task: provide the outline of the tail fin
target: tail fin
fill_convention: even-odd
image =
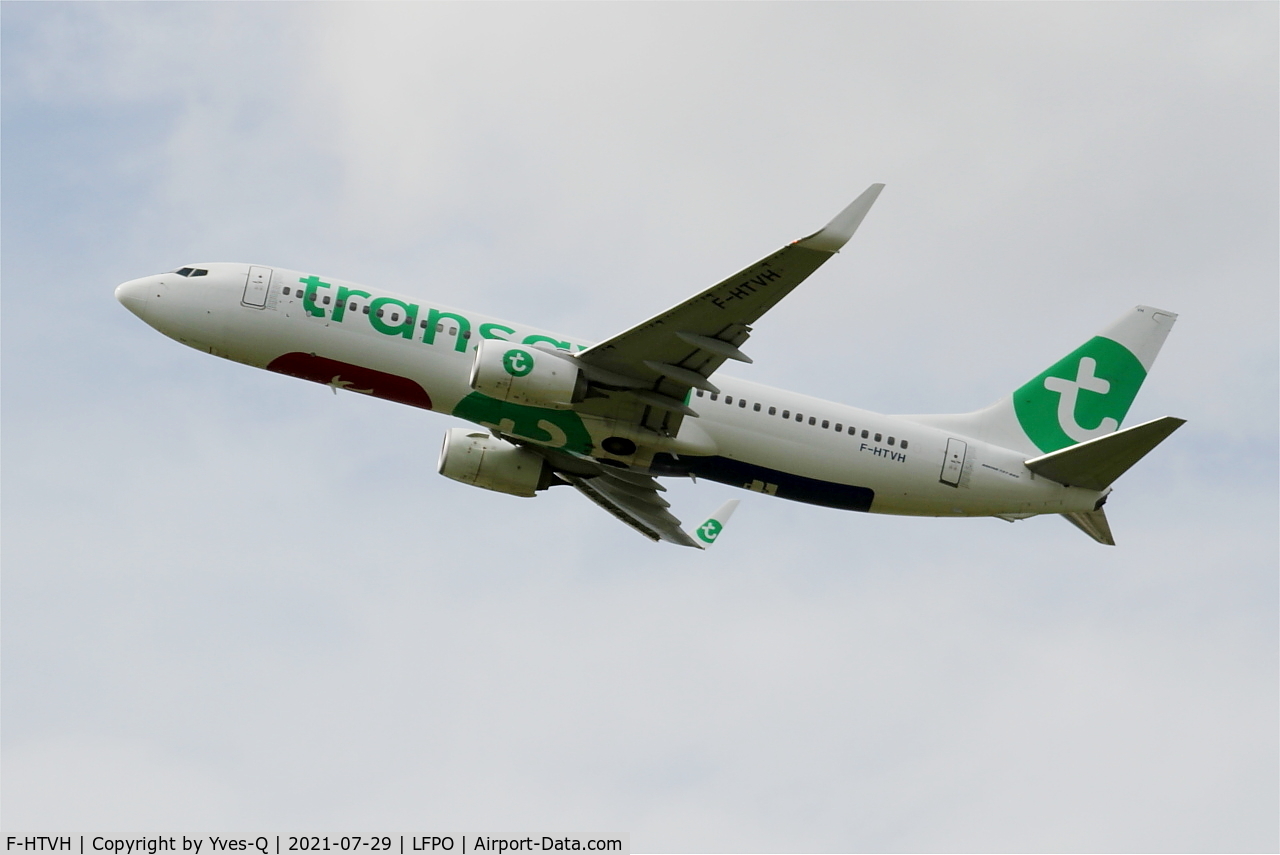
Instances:
[[[967,414],[911,416],[917,421],[1036,455],[1048,453],[1112,433],[1119,428],[1178,315],[1146,306],[1138,306],[1012,393],[986,409]]]

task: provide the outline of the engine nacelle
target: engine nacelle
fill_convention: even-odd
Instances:
[[[533,347],[500,340],[483,339],[477,347],[470,377],[470,386],[474,390],[507,403],[565,409],[582,399],[587,384],[579,368],[568,358]]]
[[[453,428],[446,433],[439,461],[438,472],[446,477],[473,486],[524,497],[533,497],[538,490],[546,489],[554,481],[555,477],[547,462],[538,454],[495,437],[486,432],[471,428]]]

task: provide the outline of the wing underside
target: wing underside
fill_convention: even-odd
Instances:
[[[709,378],[726,360],[751,361],[740,349],[751,333],[751,325],[823,264],[850,239],[884,186],[872,185],[820,231],[787,246],[686,301],[576,355],[576,359],[591,386],[591,394],[576,407],[581,412],[634,424],[663,437],[675,436],[684,417],[698,416],[687,404],[691,388],[719,391]]]

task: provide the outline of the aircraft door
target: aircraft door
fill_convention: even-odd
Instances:
[[[251,266],[249,272],[242,301],[243,305],[258,308],[265,307],[270,280],[273,272],[271,268]]]
[[[944,461],[940,475],[940,482],[955,487],[959,486],[961,476],[967,452],[967,443],[961,440],[949,438],[947,442]]]

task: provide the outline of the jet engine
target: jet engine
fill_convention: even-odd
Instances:
[[[474,390],[507,403],[565,409],[582,399],[586,389],[586,382],[579,369],[568,356],[533,347],[500,340],[484,339],[477,348],[470,376],[470,386]]]
[[[490,490],[525,497],[533,497],[537,491],[545,489],[558,481],[547,462],[536,453],[497,438],[486,432],[471,428],[453,428],[446,433],[438,465],[439,473],[456,481]]]

